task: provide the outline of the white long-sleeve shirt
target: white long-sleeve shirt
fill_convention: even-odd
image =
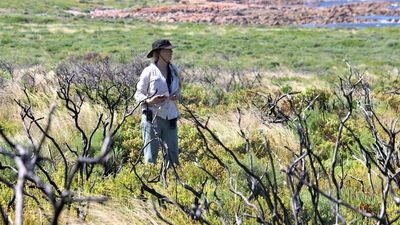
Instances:
[[[177,67],[173,64],[169,64],[172,77],[172,79],[169,91],[166,79],[158,68],[153,62],[149,66],[144,69],[140,76],[139,82],[137,84],[137,89],[135,94],[135,98],[138,102],[142,101],[147,98],[154,95],[165,95],[167,96],[166,100],[159,104],[151,106],[148,106],[148,109],[152,110],[154,115],[168,120],[176,118],[180,115],[175,101],[170,100],[169,97],[175,95],[180,96],[180,87]],[[143,104],[144,110],[147,105]]]

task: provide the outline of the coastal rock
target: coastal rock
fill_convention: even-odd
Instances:
[[[348,4],[337,5],[329,7],[314,7],[317,3],[313,1],[266,0],[232,0],[228,1],[208,0],[177,0],[175,5],[149,8],[138,8],[129,10],[103,9],[98,9],[90,12],[90,17],[95,18],[133,18],[142,20],[168,22],[185,22],[215,24],[259,24],[273,26],[311,24],[349,23],[360,22],[375,22],[370,18],[360,19],[360,16],[382,15],[389,16],[400,16],[400,8],[390,8],[391,3],[387,2],[363,2]]]

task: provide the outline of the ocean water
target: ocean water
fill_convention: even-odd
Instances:
[[[308,0],[304,2],[307,5],[317,7],[329,7],[337,5],[341,5],[345,4],[361,2],[385,2],[400,3],[400,0]]]
[[[345,23],[325,24],[305,24],[301,26],[304,27],[312,27],[331,28],[358,28],[377,27],[395,27],[400,26],[400,23],[391,23],[371,22],[366,22],[364,23]]]
[[[365,15],[361,16],[355,16],[359,19],[364,19],[373,20],[373,22],[351,23],[346,23],[324,24],[323,25],[317,24],[306,24],[302,26],[307,27],[347,27],[352,28],[375,27],[385,27],[400,26],[400,15],[393,16],[379,15]],[[394,10],[400,8],[400,0],[306,0],[305,5],[309,7],[330,7],[347,4],[361,2],[389,2],[393,3],[388,8]]]

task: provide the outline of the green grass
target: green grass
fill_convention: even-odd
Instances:
[[[65,15],[64,12],[66,10],[75,10],[83,12],[87,12],[96,8],[115,8],[119,9],[130,8],[147,7],[157,5],[167,5],[174,1],[165,1],[162,3],[156,0],[93,0],[17,0],[19,1],[11,0],[2,0],[0,3],[0,9],[5,9],[9,11],[27,14],[42,14]]]
[[[131,54],[146,52],[154,39],[167,38],[180,47],[174,53],[175,60],[181,65],[197,68],[202,67],[221,67],[240,70],[255,69],[263,71],[285,69],[316,74],[337,74],[346,68],[343,59],[350,58],[354,64],[366,67],[378,74],[385,74],[389,69],[400,67],[400,28],[336,29],[284,27],[274,28],[259,26],[212,26],[200,24],[176,23],[178,24],[153,23],[131,20],[103,20],[80,17],[74,18],[63,11],[69,9],[85,11],[98,7],[113,7],[117,8],[136,7],[147,4],[157,4],[157,0],[147,1],[112,1],[78,0],[34,1],[23,0],[19,1],[1,0],[0,9],[5,9],[6,13],[0,10],[0,59],[15,60],[19,63],[33,64],[38,63],[53,66],[71,56],[82,56],[89,52],[97,52],[102,55],[111,55],[128,59]],[[205,117],[214,114],[225,114],[234,109],[241,98],[250,97],[245,90],[239,89],[226,94],[221,91],[222,87],[205,88],[196,83],[185,84],[183,92],[187,101],[193,104],[197,114]],[[326,168],[330,167],[332,151],[334,144],[329,138],[335,137],[337,126],[335,113],[327,111],[323,117],[321,111],[315,111],[309,118],[310,134],[315,150],[326,164]],[[122,185],[129,184],[139,193],[140,184],[126,166],[117,178],[110,177],[96,184],[94,193],[110,195],[114,197],[128,196],[128,190]],[[203,157],[201,163],[211,170],[218,172],[217,162],[207,158],[202,147],[202,143],[195,128],[183,123],[180,129],[180,147],[186,151],[190,151]],[[129,150],[135,157],[141,146],[139,123],[140,119],[131,117],[121,131],[119,138],[121,145],[117,150],[122,154]],[[278,77],[267,80],[286,93],[312,83],[303,76]],[[359,186],[355,184],[342,192],[342,198],[358,206],[362,203],[375,206],[379,204],[378,198],[362,197],[363,193],[355,192]],[[184,169],[183,179],[196,187],[205,179],[203,173],[187,160],[183,162]],[[234,198],[228,187],[228,183],[221,172],[221,188],[217,191],[228,207]],[[360,120],[355,119],[348,122],[359,134],[364,144],[372,139]],[[22,125],[1,117],[0,123],[10,135],[18,134]],[[345,172],[354,175],[361,174],[362,169],[353,165],[350,157],[346,157],[344,162],[352,165],[345,167]],[[327,202],[321,198],[321,210],[327,221],[333,218]],[[246,179],[240,179],[240,171],[237,167],[232,169],[239,179],[238,187],[244,189]],[[228,165],[233,164],[233,159],[222,151],[218,152]],[[183,194],[179,200],[190,206],[192,200],[188,194]],[[269,163],[257,160],[255,166],[261,171]],[[288,203],[291,195],[281,187],[280,193]],[[168,218],[178,224],[177,213],[172,212]],[[393,107],[397,107],[399,99],[386,99]],[[79,146],[80,138],[74,136],[71,140],[73,146]],[[10,75],[0,70],[0,79],[11,79]],[[244,148],[241,142],[231,148],[237,151]],[[4,200],[11,198],[11,192],[2,192]],[[325,91],[321,86],[306,90],[305,95],[309,90]],[[311,201],[306,192],[304,198],[306,203]],[[243,154],[239,158],[246,163],[247,157]],[[385,104],[376,104],[382,112]],[[279,184],[283,184],[283,173],[279,178]],[[348,132],[344,131],[343,138],[349,138]],[[331,76],[330,80],[338,81],[337,76]],[[46,104],[49,99],[38,98]],[[95,145],[91,150],[96,151],[100,146]],[[212,148],[219,150],[216,145],[212,143]],[[62,169],[57,176],[61,180]],[[101,137],[96,133],[96,140]],[[198,173],[201,176],[190,176]],[[253,143],[258,144],[258,138]],[[394,211],[398,209],[391,205]],[[8,109],[6,104],[3,108]],[[132,196],[125,198],[129,200]]]
[[[342,59],[349,58],[355,65],[366,65],[373,71],[381,71],[400,66],[398,58],[400,51],[400,28],[336,29],[308,28],[298,28],[292,27],[274,28],[258,26],[245,27],[241,26],[214,26],[182,23],[178,24],[153,23],[131,20],[101,20],[85,18],[61,18],[46,16],[10,14],[0,16],[0,49],[3,57],[13,58],[20,62],[34,61],[55,64],[65,59],[71,55],[83,55],[88,52],[97,52],[103,55],[120,55],[128,56],[133,52],[146,52],[154,39],[161,38],[170,38],[174,44],[180,45],[175,52],[175,60],[184,65],[200,67],[223,67],[233,69],[247,69],[274,70],[278,68],[286,68],[293,71],[308,72],[319,74],[329,74],[345,67]]]
[[[173,4],[172,0],[160,2],[156,0],[44,0],[1,0],[0,5],[0,50],[5,58],[13,58],[20,62],[43,62],[55,64],[71,55],[82,55],[86,53],[95,51],[104,55],[130,55],[132,51],[145,53],[154,39],[163,37],[168,38],[181,47],[176,50],[175,57],[178,62],[189,66],[206,67],[215,67],[220,66],[233,69],[246,69],[273,70],[280,68],[286,68],[294,71],[309,72],[320,74],[327,74],[339,71],[346,66],[342,61],[346,58],[351,59],[354,64],[366,67],[375,72],[381,72],[400,66],[399,56],[400,52],[400,28],[335,29],[329,28],[305,28],[287,27],[273,28],[261,26],[212,26],[201,24],[179,24],[151,23],[132,20],[101,20],[70,16],[65,10],[73,10],[85,12],[98,8],[133,8]]]

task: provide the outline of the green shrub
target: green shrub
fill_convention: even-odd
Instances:
[[[139,155],[141,148],[142,150],[143,144],[141,129],[141,115],[134,115],[132,116],[127,118],[126,121],[121,128],[115,138],[115,144],[116,148],[118,148],[123,152],[124,152],[129,155],[129,158],[134,159],[136,159]]]
[[[187,161],[194,157],[195,157],[201,160],[203,157],[205,153],[204,152],[204,148],[202,139],[196,128],[194,126],[187,124],[179,124],[178,131],[179,141],[178,145],[181,152],[180,153],[182,160],[180,161]]]
[[[91,180],[86,183],[85,190],[89,191],[93,182],[96,182],[92,190],[93,194],[99,195],[103,195],[116,198],[122,199],[126,199],[133,195],[139,196],[140,192],[140,184],[139,180],[135,177],[134,173],[130,171],[130,167],[125,165],[119,173],[115,176],[110,175],[106,177],[92,176]],[[131,194],[131,190],[138,191]]]
[[[5,120],[2,118],[0,118],[0,129],[3,129],[6,135],[13,135],[17,134],[20,130],[21,126],[20,128],[19,124],[13,123],[7,120],[7,118],[5,118]]]
[[[205,106],[210,107],[215,106],[221,104],[226,104],[226,94],[223,89],[219,88],[220,87],[215,87],[208,89],[195,85],[191,84],[189,84],[184,87],[182,92],[183,96],[183,102],[186,104],[193,104],[197,106]]]
[[[333,94],[332,94],[331,90],[325,90],[316,88],[312,87],[314,88],[307,88],[305,91],[298,95],[294,95],[293,101],[294,101],[296,108],[308,106],[306,105],[311,102],[315,99],[315,101],[311,108],[314,109],[318,110],[323,113],[328,110],[331,103]]]
[[[285,94],[286,94],[292,91],[293,89],[289,84],[285,84],[285,85],[281,87],[281,92]]]

